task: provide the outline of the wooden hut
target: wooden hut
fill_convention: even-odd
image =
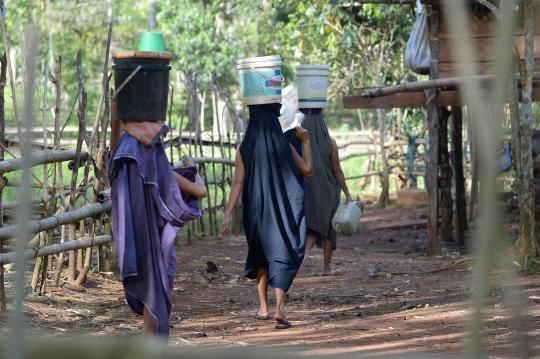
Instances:
[[[429,149],[426,161],[426,181],[429,197],[428,224],[428,254],[434,254],[438,252],[437,246],[439,235],[447,236],[452,234],[452,219],[455,211],[457,240],[460,245],[464,245],[464,235],[467,225],[461,132],[462,126],[462,107],[464,103],[460,97],[459,85],[465,80],[458,77],[458,60],[459,52],[453,50],[456,36],[450,29],[443,7],[444,0],[423,0],[427,10],[431,60],[429,72],[430,80],[400,84],[369,91],[361,96],[348,96],[343,99],[345,108],[364,109],[418,107],[425,107],[427,112],[429,139]],[[498,5],[501,0],[467,0],[471,17],[471,27],[468,36],[474,43],[479,78],[489,80],[494,70],[494,63],[491,58],[493,47],[496,37],[494,24],[498,16]],[[513,38],[521,60],[524,58],[525,44],[523,28],[518,28]],[[414,0],[361,0],[359,4],[370,3],[404,5],[415,4]],[[540,36],[534,36],[535,68],[540,68]],[[452,158],[449,158],[447,124],[450,119],[452,123]],[[532,101],[540,101],[540,87],[533,87]],[[453,165],[456,176],[452,182],[452,171],[448,168],[450,161]],[[535,21],[535,33],[540,34],[540,21]],[[540,14],[540,2],[537,6],[536,14]],[[450,189],[454,181],[454,197]],[[453,197],[457,206],[453,207]]]

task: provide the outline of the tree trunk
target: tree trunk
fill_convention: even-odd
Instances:
[[[533,119],[532,110],[532,78],[534,67],[534,17],[535,1],[531,0],[526,0],[524,10],[525,46],[525,67],[522,84],[522,108],[519,126],[519,133],[521,144],[521,153],[519,158],[521,170],[521,180],[518,184],[521,188],[522,200],[520,203],[520,216],[519,237],[514,247],[514,254],[519,259],[524,259],[528,257],[535,257],[538,253],[538,248],[535,236],[535,200],[533,170],[532,151],[531,140],[532,142],[532,123]]]
[[[452,184],[452,171],[450,165],[450,161],[448,147],[448,121],[450,113],[446,108],[442,108],[439,110],[441,115],[439,119],[439,169],[438,174],[439,178],[440,198],[440,215],[441,227],[440,234],[441,240],[446,242],[453,241],[452,230],[453,232],[453,213]]]

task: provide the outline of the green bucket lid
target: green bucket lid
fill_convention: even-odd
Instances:
[[[165,50],[164,40],[163,33],[158,31],[144,31],[146,32],[141,32],[140,36],[139,51],[158,52],[164,52]]]

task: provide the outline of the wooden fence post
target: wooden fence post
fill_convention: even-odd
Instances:
[[[452,184],[452,171],[450,165],[450,161],[448,147],[448,120],[451,113],[445,108],[439,108],[439,136],[438,140],[439,154],[439,167],[438,171],[439,177],[440,203],[440,222],[441,220],[440,235],[441,241],[446,242],[452,241],[453,221],[453,213]]]
[[[439,230],[438,226],[439,216],[439,185],[438,180],[439,158],[439,109],[436,105],[435,100],[437,93],[433,88],[425,91],[427,102],[426,106],[428,125],[429,143],[428,158],[426,163],[427,175],[427,187],[429,196],[428,213],[428,246],[427,251],[428,255],[435,255],[438,251],[438,234]],[[434,79],[438,77],[439,27],[439,19],[440,13],[438,4],[429,4],[428,9],[429,18],[431,62],[430,65],[430,79]]]
[[[452,165],[454,173],[455,190],[456,216],[456,228],[457,242],[460,248],[465,247],[465,231],[467,228],[466,201],[465,194],[465,182],[463,168],[463,143],[462,134],[463,130],[462,125],[462,108],[457,106],[452,108]]]
[[[428,129],[429,141],[426,166],[427,172],[427,181],[426,186],[429,194],[428,213],[428,255],[435,255],[438,250],[438,234],[439,230],[438,226],[439,216],[439,183],[438,179],[439,157],[438,151],[439,149],[438,142],[439,110],[433,101],[427,106],[428,120]],[[428,90],[426,96],[435,94],[435,90]]]

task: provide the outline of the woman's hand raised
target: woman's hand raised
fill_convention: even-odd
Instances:
[[[302,143],[309,141],[310,138],[307,130],[299,126],[295,128],[295,135]]]

